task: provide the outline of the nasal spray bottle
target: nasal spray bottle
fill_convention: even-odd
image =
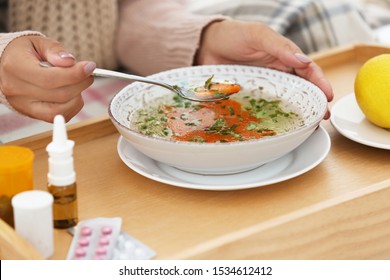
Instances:
[[[74,141],[68,140],[67,135],[64,117],[61,115],[57,115],[54,119],[53,135],[52,142],[48,145],[46,149],[49,155],[48,189],[48,191],[54,196],[53,211],[54,228],[64,229],[77,225],[78,220],[77,199],[76,176],[74,169],[73,158],[73,153]]]

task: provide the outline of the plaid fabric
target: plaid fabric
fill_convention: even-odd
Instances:
[[[363,9],[366,16],[369,22],[372,27],[377,28],[390,24],[390,0],[360,0],[360,5],[361,9]],[[352,1],[356,1],[354,0],[349,0]]]
[[[291,39],[306,53],[314,52],[353,42],[366,42],[375,41],[374,33],[356,6],[349,1],[321,0],[215,0],[211,1],[207,0],[188,0],[190,11],[201,14],[210,14],[219,13],[235,19],[261,22],[267,24],[276,31]]]

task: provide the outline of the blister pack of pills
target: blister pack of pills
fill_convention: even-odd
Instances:
[[[121,218],[97,218],[79,222],[75,231],[71,245],[66,259],[79,260],[107,260],[112,258],[121,227]]]
[[[111,259],[116,260],[145,260],[154,258],[157,255],[154,251],[144,244],[130,235],[120,230],[121,226],[121,218],[97,218],[79,222],[75,230],[69,228],[68,232],[74,236],[66,259],[81,260],[107,260]]]
[[[114,260],[145,260],[154,258],[157,255],[154,251],[144,244],[130,235],[124,232],[121,232],[118,238],[113,257]]]

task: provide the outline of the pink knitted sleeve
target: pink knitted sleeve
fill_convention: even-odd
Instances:
[[[119,19],[119,24],[117,42],[117,52],[120,63],[136,73],[147,75],[164,70],[192,65],[196,51],[199,46],[202,30],[207,25],[212,22],[226,19],[226,17],[219,15],[204,16],[191,14],[187,9],[183,1],[167,0],[162,1],[150,0],[120,0]]]
[[[21,31],[23,32],[5,33],[0,33],[0,62],[4,51],[10,42],[15,39],[22,36],[33,35],[39,35],[44,36],[41,33],[33,31]],[[12,108],[6,99],[0,87],[0,103],[5,105],[12,109]]]

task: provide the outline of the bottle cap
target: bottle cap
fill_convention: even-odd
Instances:
[[[76,176],[74,171],[73,160],[73,153],[74,141],[68,140],[64,117],[62,115],[58,115],[54,117],[53,135],[52,142],[48,145],[46,149],[49,154],[49,165],[48,180],[50,185],[55,186],[66,186],[72,184],[76,181]]]
[[[33,190],[19,193],[12,198],[12,203],[14,214],[15,231],[29,242],[41,253],[43,257],[48,258],[53,254],[54,250],[53,225],[53,196],[49,193],[45,191]]]

